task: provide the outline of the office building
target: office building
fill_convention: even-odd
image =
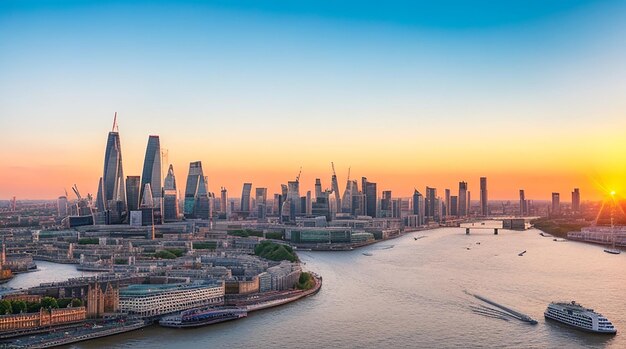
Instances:
[[[127,203],[129,211],[134,211],[139,208],[140,198],[140,176],[126,176],[126,183]]]
[[[580,213],[580,195],[579,188],[574,188],[574,190],[571,194],[572,198],[572,206],[571,208],[574,213]]]
[[[127,206],[126,203],[126,195],[123,171],[120,138],[115,117],[112,131],[108,135],[105,153],[102,181],[99,185],[100,189],[98,193],[97,203],[99,200],[102,207],[102,211],[109,210],[107,223],[112,224],[120,223],[125,219]]]
[[[382,194],[380,206],[380,217],[383,218],[388,218],[393,216],[392,197],[392,192],[390,191],[383,191]]]
[[[245,214],[250,213],[250,204],[251,196],[250,198],[251,193],[252,183],[244,183],[243,185],[241,198],[240,207],[240,211]]]
[[[425,225],[424,224],[425,209],[424,204],[424,198],[421,193],[417,190],[415,189],[413,196],[413,215],[417,216],[417,226]]]
[[[469,211],[467,192],[467,182],[459,182],[458,204],[458,216],[463,217],[467,216]]]
[[[552,195],[552,201],[551,210],[551,214],[555,216],[560,215],[561,211],[560,206],[560,194],[555,192],[553,192]]]
[[[528,215],[527,201],[526,201],[525,197],[525,193],[523,189],[520,189],[519,192],[519,200],[520,200],[519,204],[520,208],[519,211],[519,215],[522,216]]]
[[[458,215],[458,196],[450,196],[450,206],[449,210],[450,216],[457,217]]]
[[[59,196],[57,200],[57,216],[61,218],[68,216],[68,200],[66,196]]]
[[[446,189],[444,190],[445,196],[444,207],[444,211],[442,211],[443,216],[446,216],[451,215],[450,202],[450,195],[451,197],[450,189]]]
[[[365,196],[366,202],[366,215],[375,218],[377,217],[377,200],[378,202],[377,193],[377,184],[373,182],[366,181],[366,185],[364,189]]]
[[[480,180],[480,202],[481,208],[480,212],[482,216],[487,216],[489,215],[488,202],[487,179],[486,177],[481,177]]]
[[[193,218],[208,219],[209,211],[209,204],[207,186],[207,178],[203,175],[202,163],[199,161],[190,163],[185,192],[184,205],[184,209],[183,211],[186,218]]]
[[[173,167],[170,163],[167,174],[164,181],[163,196],[163,214],[162,214],[164,222],[169,222],[178,220],[179,212],[178,198],[178,194],[174,172]]]
[[[437,197],[436,188],[426,187],[425,209],[425,218],[427,222],[439,221],[439,217],[436,217],[436,213],[438,210],[436,209],[437,203]]]
[[[255,196],[256,214],[258,219],[265,219],[267,214],[267,188],[256,188],[255,192]]]
[[[160,204],[162,192],[162,182],[161,178],[162,174],[161,163],[161,158],[160,141],[159,136],[151,135],[149,138],[144,159],[143,169],[141,179],[141,188],[145,188],[146,184],[150,184],[154,206],[155,207],[160,207]],[[139,201],[141,202],[143,198],[143,192]]]

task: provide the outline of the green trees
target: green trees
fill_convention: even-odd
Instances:
[[[205,242],[193,242],[193,248],[196,249],[208,249],[212,250],[216,249],[217,245],[217,242],[213,241],[209,241]]]
[[[81,245],[95,245],[99,244],[99,239],[97,238],[81,238],[78,240],[78,244]]]
[[[5,315],[12,314],[12,305],[10,301],[6,300],[1,300],[0,303],[0,315]]]
[[[255,254],[261,257],[275,261],[279,261],[286,260],[293,262],[298,261],[298,257],[290,246],[279,244],[265,240],[255,247]]]
[[[53,308],[60,308],[56,299],[52,297],[43,297],[41,301],[41,307],[44,308],[48,309]]]
[[[12,309],[12,313],[15,314],[19,314],[27,311],[27,305],[25,301],[17,300],[12,302],[11,303]]]
[[[296,284],[296,288],[303,290],[307,290],[313,288],[315,285],[315,281],[313,277],[310,273],[306,272],[302,272],[300,275],[298,282]]]

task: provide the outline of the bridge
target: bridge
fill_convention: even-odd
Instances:
[[[458,226],[466,229],[466,235],[470,235],[470,230],[482,229],[483,230],[493,230],[494,235],[498,235],[499,229],[518,230],[522,231],[531,227],[529,222],[531,218],[522,218],[516,217],[512,218],[508,217],[493,219],[463,223]]]
[[[460,224],[460,228],[465,228],[466,235],[470,235],[470,229],[493,230],[494,235],[498,235],[498,231],[503,228],[503,223],[500,221],[488,220],[490,221],[483,221],[466,223]]]

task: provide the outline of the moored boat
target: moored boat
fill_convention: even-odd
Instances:
[[[217,323],[227,321],[239,319],[247,316],[247,310],[242,308],[201,308],[199,309],[193,309],[181,312],[177,314],[166,316],[159,320],[159,325],[166,327],[181,328],[187,328],[203,326]]]

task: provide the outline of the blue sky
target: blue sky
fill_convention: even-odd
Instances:
[[[458,149],[493,159],[495,169],[510,165],[512,155],[537,162],[537,168],[550,167],[555,156],[568,160],[586,158],[584,165],[602,171],[622,159],[600,162],[596,150],[573,142],[571,135],[584,131],[601,140],[605,130],[624,126],[626,79],[626,3],[622,1],[395,1],[376,2],[348,1],[1,1],[0,10],[0,128],[10,131],[0,139],[0,148],[20,143],[20,151],[2,154],[1,162],[27,170],[33,162],[45,167],[59,164],[54,154],[69,154],[60,164],[70,169],[80,166],[72,158],[101,158],[113,111],[119,112],[127,174],[139,173],[147,135],[160,134],[181,175],[185,175],[188,160],[212,161],[240,177],[251,169],[240,164],[264,159],[269,166],[293,169],[302,165],[314,172],[332,161],[372,171],[375,163],[390,160],[394,172],[424,173],[425,180],[464,164],[472,176],[481,169]],[[318,140],[322,147],[292,147],[305,139]],[[101,162],[83,176],[96,184]],[[435,144],[441,154],[420,150],[424,144]],[[547,148],[547,153],[539,159],[529,154]],[[467,142],[466,136],[480,136],[483,142]],[[574,164],[559,168],[563,171],[579,171]],[[12,189],[0,188],[0,196],[9,196]],[[618,141],[602,146],[624,147]]]

